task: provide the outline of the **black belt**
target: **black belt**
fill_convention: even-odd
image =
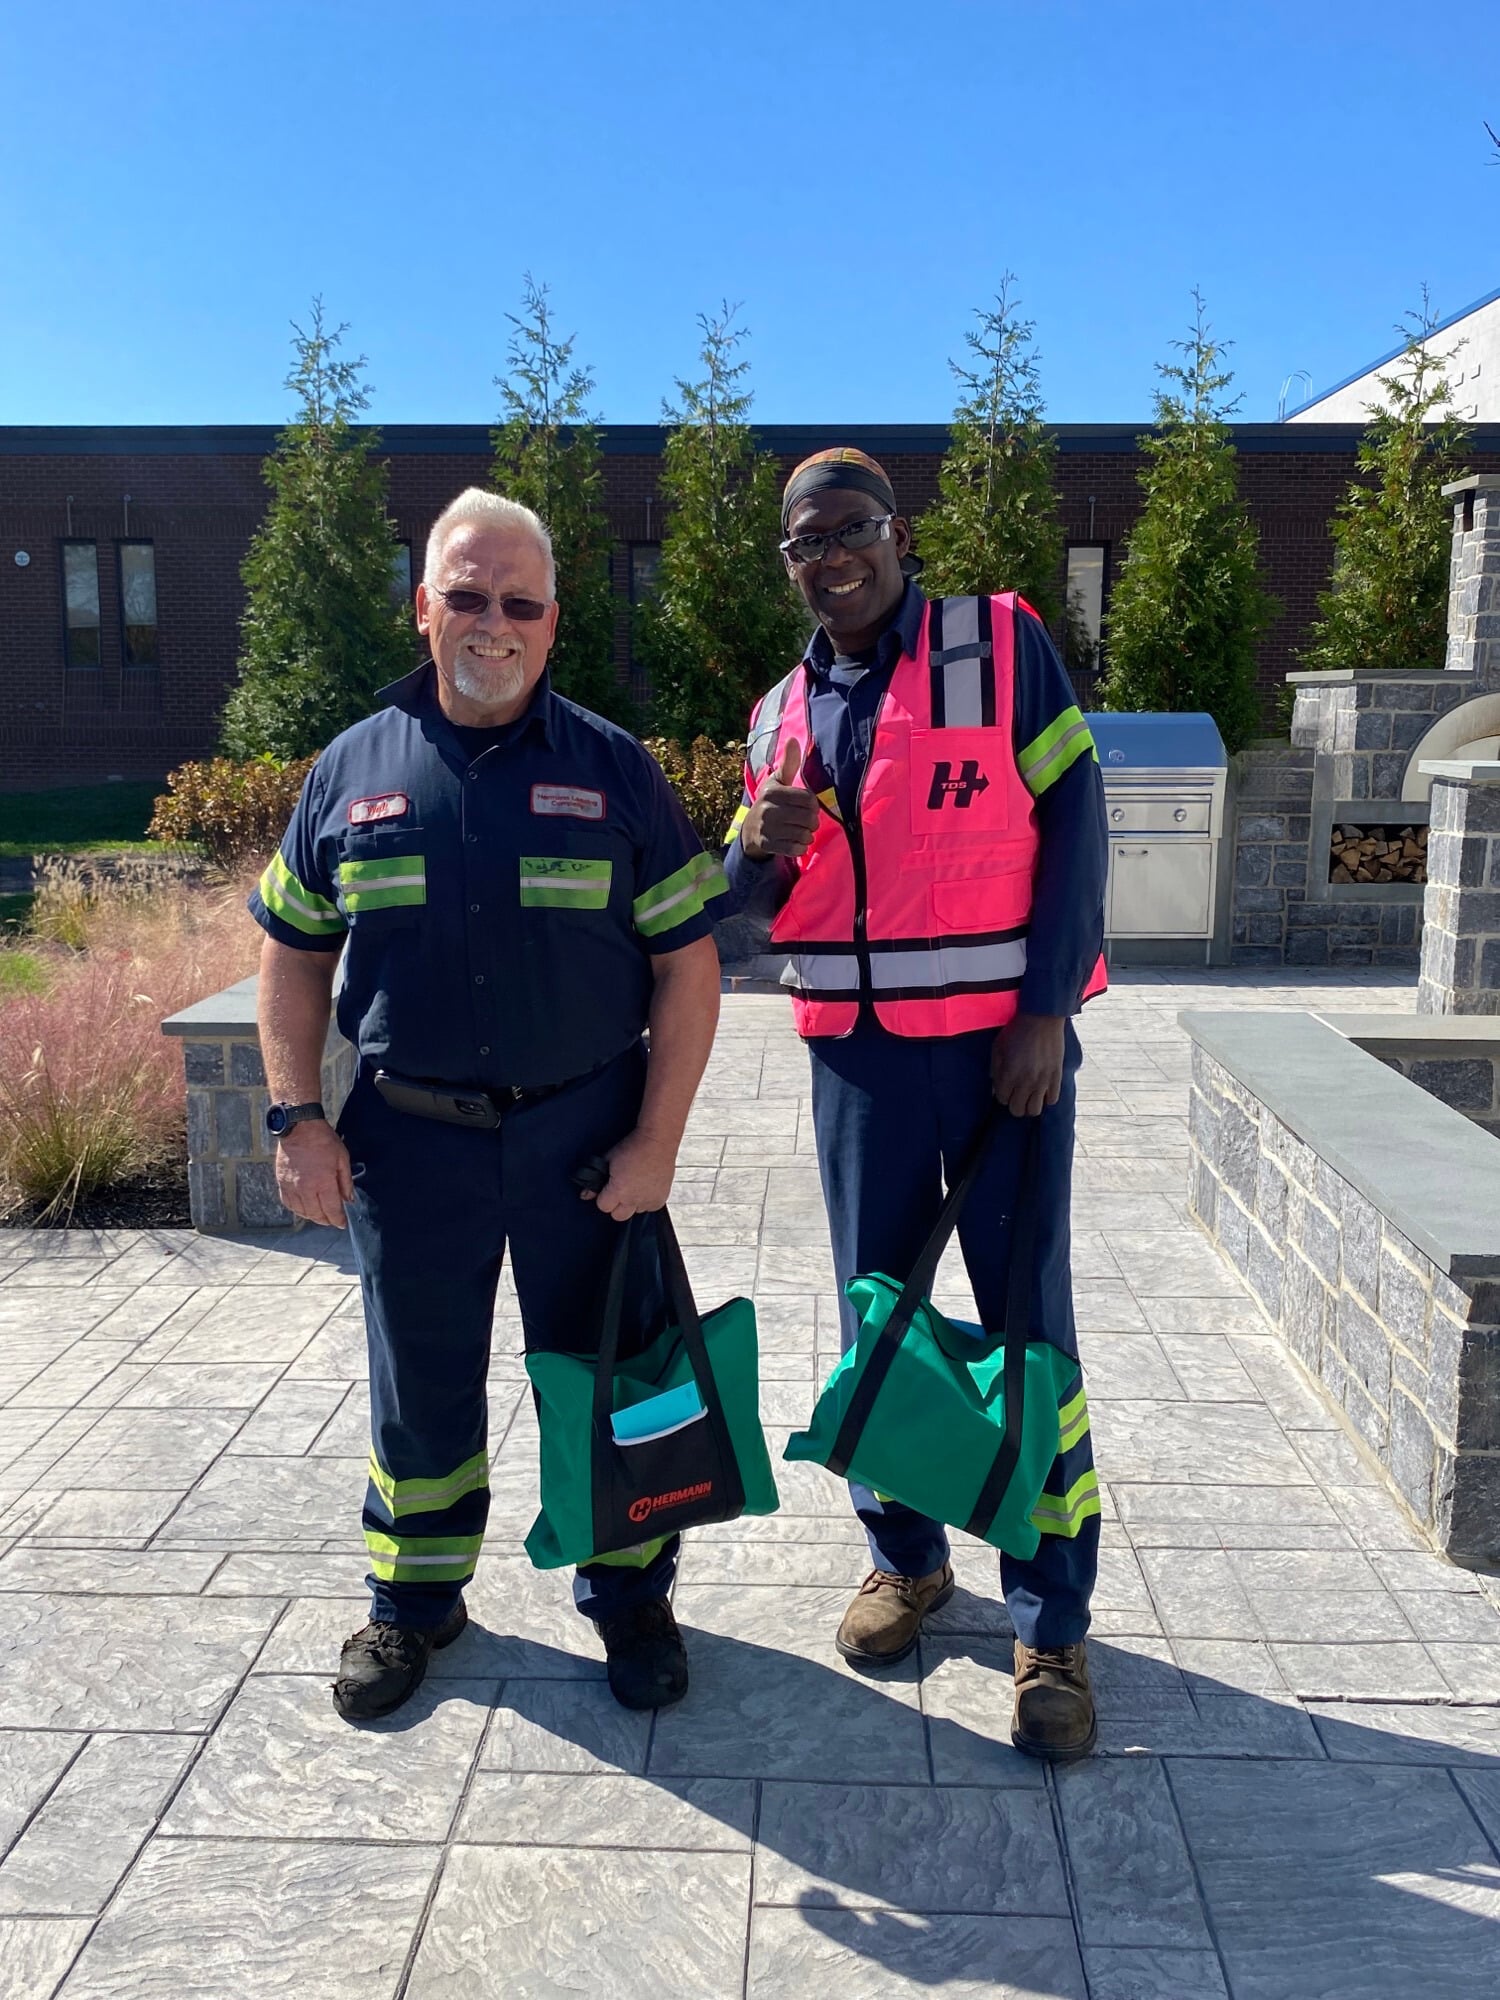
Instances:
[[[528,1087],[506,1085],[490,1088],[470,1088],[401,1076],[384,1069],[375,1070],[373,1080],[378,1092],[389,1106],[410,1115],[481,1130],[497,1128],[506,1113],[553,1096],[578,1079],[574,1077],[557,1083]]]

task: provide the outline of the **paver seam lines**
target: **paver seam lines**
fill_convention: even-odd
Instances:
[[[752,1934],[757,1904],[756,1888],[760,1850],[760,1832],[763,1791],[763,1780],[753,1780],[750,1861],[748,1877],[748,1896],[742,1958],[741,2000],[749,2000],[749,1986],[751,1963]]]
[[[11,1841],[0,1845],[0,1864],[4,1861],[19,1843],[92,1741],[92,1733],[85,1732],[82,1740],[61,1768],[43,1796],[29,1814]]]
[[[1206,1931],[1218,1961],[1226,1994],[1235,2000],[1235,1990],[1217,1933],[1196,1856],[1190,1842],[1173,1781],[1171,1758],[1160,1759],[1163,1777],[1182,1839]],[[1260,1763],[1268,1760],[1253,1759],[1247,1761]]]
[[[1458,1779],[1457,1773],[1453,1767],[1443,1766],[1445,1774],[1462,1801],[1465,1809],[1477,1828],[1481,1837],[1500,1863],[1500,1839],[1491,1837],[1478,1815]]]
[[[438,1864],[434,1870],[407,1951],[392,2000],[405,2000],[429,1919],[452,1851],[455,1835],[468,1801],[486,1741],[505,1690],[506,1680],[495,1681],[489,1716],[477,1735],[468,1770],[442,1843]]]
[[[316,1447],[340,1415],[352,1395],[361,1386],[359,1382],[352,1381],[347,1384],[344,1394],[307,1446],[301,1456],[310,1457],[317,1455]],[[340,1378],[332,1377],[323,1379],[336,1380]]]
[[[1043,1763],[1043,1780],[1060,1857],[1069,1917],[1074,1933],[1086,2000],[1092,2000],[1092,1985],[1089,1975],[1072,1861],[1061,1806],[1056,1768],[1049,1760]]]
[[[87,1931],[64,1973],[52,1990],[49,2000],[56,2000],[62,1989],[148,1848],[158,1837],[158,1829],[196,1768],[229,1708],[241,1692],[271,1637],[289,1609],[289,1601],[284,1600],[251,1659],[221,1706],[211,1725],[198,1739],[198,1747],[189,1756],[177,1779],[170,1788],[152,1824],[100,1909],[88,1923]],[[117,1731],[93,1733],[127,1734],[185,1734],[179,1731]]]

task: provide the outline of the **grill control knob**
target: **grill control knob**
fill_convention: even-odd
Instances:
[[[1174,822],[1181,823],[1187,819],[1187,813],[1184,808],[1179,807],[1173,812]]]
[[[1116,806],[1111,813],[1111,818],[1113,822],[1118,823],[1122,822],[1125,816],[1122,808]]]

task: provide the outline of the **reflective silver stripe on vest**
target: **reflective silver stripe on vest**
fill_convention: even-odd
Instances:
[[[1018,937],[999,942],[967,944],[958,939],[923,950],[886,951],[873,946],[869,953],[872,983],[877,997],[904,992],[936,994],[948,989],[1002,990],[1019,983],[1026,966],[1026,938]]]
[[[786,982],[811,995],[857,995],[859,987],[859,960],[853,951],[799,953],[792,948],[788,968],[792,976]]]
[[[933,708],[932,722],[935,727],[982,727],[986,720],[984,695],[986,675],[993,684],[992,645],[980,637],[980,599],[968,596],[943,599],[941,613],[941,647],[931,653]]]
[[[746,762],[753,777],[757,782],[771,764],[776,740],[793,678],[799,668],[795,668],[767,693],[761,704],[759,713],[747,742]]]

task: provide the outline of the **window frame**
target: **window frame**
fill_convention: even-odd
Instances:
[[[96,537],[76,536],[58,537],[60,607],[63,643],[63,661],[66,670],[93,673],[101,671],[103,666],[102,633],[103,629],[102,600],[99,573],[99,545]],[[88,626],[75,628],[71,623],[68,590],[67,550],[75,547],[92,549],[96,618],[94,629],[98,657],[91,663],[74,659],[73,636],[75,631],[88,631]]]
[[[1096,678],[1102,667],[1103,628],[1110,596],[1112,544],[1107,540],[1095,538],[1066,539],[1064,548],[1063,609],[1063,645],[1060,649],[1069,672],[1084,674]],[[1071,593],[1069,587],[1069,571],[1074,550],[1096,552],[1099,556],[1099,631],[1094,643],[1094,664],[1088,667],[1077,666],[1067,656],[1067,624]]]
[[[153,537],[132,536],[115,539],[116,571],[122,669],[132,673],[155,673],[160,667],[160,627],[157,566],[155,560],[155,542]],[[154,650],[155,656],[151,661],[133,661],[130,655],[129,628],[126,612],[126,587],[124,557],[125,548],[150,548],[154,620],[152,630],[155,636]]]

